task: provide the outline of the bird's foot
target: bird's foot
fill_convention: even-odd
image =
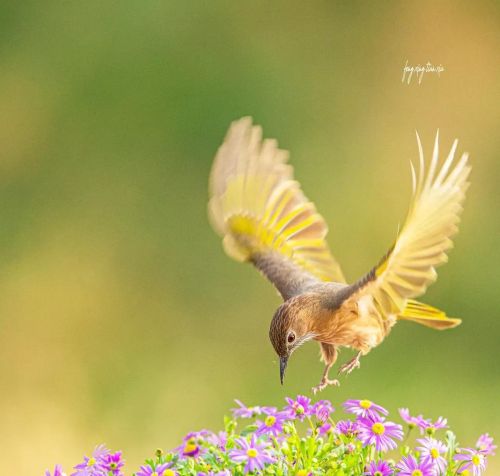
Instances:
[[[338,374],[342,373],[349,374],[355,369],[360,367],[360,356],[358,353],[353,359],[342,365],[339,369]]]
[[[331,385],[336,386],[340,386],[340,382],[336,379],[331,380],[327,378],[322,378],[321,382],[316,386],[312,388],[313,393],[315,394],[323,390],[328,386]]]

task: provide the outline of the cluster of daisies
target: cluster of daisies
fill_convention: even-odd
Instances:
[[[249,408],[236,399],[237,407],[232,410],[233,417],[225,419],[224,430],[217,433],[205,430],[188,434],[181,445],[170,452],[156,451],[154,458],[147,460],[134,476],[237,476],[251,474],[282,476],[307,476],[320,475],[343,476],[479,476],[485,471],[487,457],[494,454],[496,447],[488,434],[481,435],[473,449],[459,446],[455,436],[448,428],[446,419],[440,417],[435,421],[420,416],[412,416],[407,408],[398,410],[406,426],[387,420],[388,410],[369,400],[348,400],[343,405],[343,410],[354,418],[337,420],[333,418],[334,409],[329,401],[323,400],[313,403],[306,396],[299,396],[295,399],[287,398],[284,408],[255,406]],[[123,461],[121,452],[112,452],[100,445],[76,467],[70,476],[123,476]],[[53,472],[47,471],[45,476],[66,476],[59,464]]]

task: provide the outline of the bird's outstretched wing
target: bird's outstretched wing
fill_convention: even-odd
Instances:
[[[279,149],[274,139],[262,139],[262,129],[252,125],[251,118],[245,117],[232,123],[224,141],[216,155],[210,177],[209,191],[210,195],[209,214],[213,227],[223,238],[225,252],[238,261],[251,261],[273,283],[285,300],[305,290],[310,285],[321,280],[328,281],[345,282],[341,269],[331,254],[325,239],[327,227],[323,219],[316,211],[314,204],[307,199],[301,191],[299,183],[293,180],[293,169],[287,162],[289,152]]]
[[[417,133],[417,139],[419,150],[419,171],[417,175],[412,164],[413,197],[405,223],[394,245],[378,265],[354,285],[358,296],[371,295],[375,304],[384,317],[391,315],[405,319],[416,320],[431,326],[441,328],[456,325],[460,321],[450,319],[441,311],[410,299],[423,294],[427,288],[437,277],[435,267],[447,261],[446,253],[453,245],[450,238],[459,230],[457,226],[468,184],[468,178],[471,168],[468,164],[468,154],[464,153],[458,162],[454,162],[457,140],[453,144],[449,155],[440,167],[438,158],[439,132],[436,136],[432,158],[426,173],[421,143]]]

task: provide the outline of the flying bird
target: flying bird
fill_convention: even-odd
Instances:
[[[209,180],[209,215],[213,228],[222,236],[224,251],[237,261],[252,263],[275,287],[283,299],[271,320],[269,336],[280,362],[280,379],[282,384],[289,357],[301,345],[310,339],[319,342],[322,361],[325,365],[320,383],[312,389],[315,393],[331,385],[339,385],[338,379],[329,379],[329,371],[337,360],[339,348],[346,347],[356,350],[355,357],[340,367],[339,373],[349,373],[360,365],[360,358],[382,342],[398,320],[412,321],[434,329],[448,329],[459,325],[462,320],[448,317],[445,312],[416,300],[437,277],[435,267],[447,261],[447,252],[452,246],[451,237],[456,233],[471,169],[465,152],[458,161],[454,159],[458,141],[454,141],[447,158],[439,161],[439,130],[436,136],[431,160],[427,165],[418,133],[419,165],[417,171],[411,163],[413,194],[406,219],[389,251],[372,269],[355,282],[348,284],[337,261],[331,253],[326,241],[327,225],[312,202],[308,200],[293,177],[293,169],[288,163],[289,152],[279,149],[275,139],[263,139],[261,126],[252,125],[252,118],[244,117],[232,123],[215,157]]]

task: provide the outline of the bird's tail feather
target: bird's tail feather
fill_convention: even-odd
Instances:
[[[436,308],[414,300],[408,300],[405,308],[399,316],[398,314],[398,320],[405,320],[412,321],[417,323],[434,329],[441,330],[452,328],[457,326],[461,323],[460,319],[448,317],[444,312]]]

